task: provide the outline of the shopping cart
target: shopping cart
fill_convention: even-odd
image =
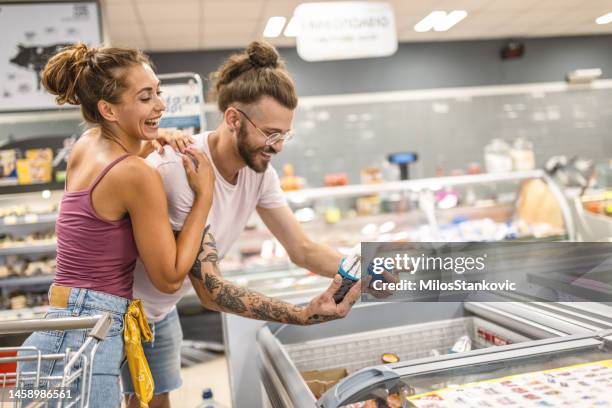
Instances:
[[[84,329],[90,329],[82,346],[76,351],[67,349],[65,353],[51,354],[44,354],[35,347],[0,347],[0,362],[5,367],[13,367],[0,375],[0,407],[59,407],[63,408],[78,407],[87,407],[91,391],[92,365],[98,346],[105,339],[112,322],[110,314],[105,314],[87,317],[73,317],[0,322],[0,335],[29,333],[35,331],[60,331]],[[63,367],[63,373],[59,375],[50,375],[42,372],[43,362],[54,361]],[[15,367],[18,362],[36,362],[34,371],[17,371]]]

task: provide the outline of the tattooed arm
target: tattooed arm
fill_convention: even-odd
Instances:
[[[236,314],[244,317],[262,320],[302,325],[306,325],[324,322],[344,317],[358,298],[360,291],[359,284],[353,287],[342,303],[336,305],[332,297],[341,284],[341,280],[337,275],[331,286],[323,293],[315,298],[306,306],[299,306],[278,300],[245,288],[223,279],[218,269],[218,255],[214,238],[210,230],[210,226],[206,226],[200,252],[189,274],[192,283],[203,305],[212,310]]]

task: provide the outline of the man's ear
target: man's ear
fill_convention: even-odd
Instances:
[[[238,111],[234,109],[231,109],[227,108],[224,114],[224,121],[227,127],[233,131],[237,131],[240,129],[241,123],[240,117]]]
[[[97,107],[101,115],[106,121],[115,122],[118,120],[116,114],[116,112],[113,105],[108,102],[103,100],[99,100],[97,103]]]

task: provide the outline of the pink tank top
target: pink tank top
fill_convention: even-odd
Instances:
[[[132,298],[133,272],[138,254],[129,216],[117,221],[107,221],[98,217],[93,208],[91,195],[96,186],[111,168],[130,155],[123,155],[112,162],[100,173],[89,188],[83,191],[71,192],[65,191],[61,203],[59,216],[56,223],[57,245],[57,267],[54,283],[63,286],[90,289],[130,299]]]

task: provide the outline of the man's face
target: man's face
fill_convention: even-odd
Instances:
[[[293,117],[293,111],[281,105],[273,99],[269,97],[263,97],[256,103],[248,106],[242,109],[253,123],[250,123],[248,119],[241,114],[241,125],[237,133],[237,146],[239,154],[249,168],[259,173],[265,172],[273,156],[281,151],[283,146],[283,141],[281,140],[270,146],[266,145],[266,137],[263,135],[269,135],[277,132],[284,133],[290,130]]]

